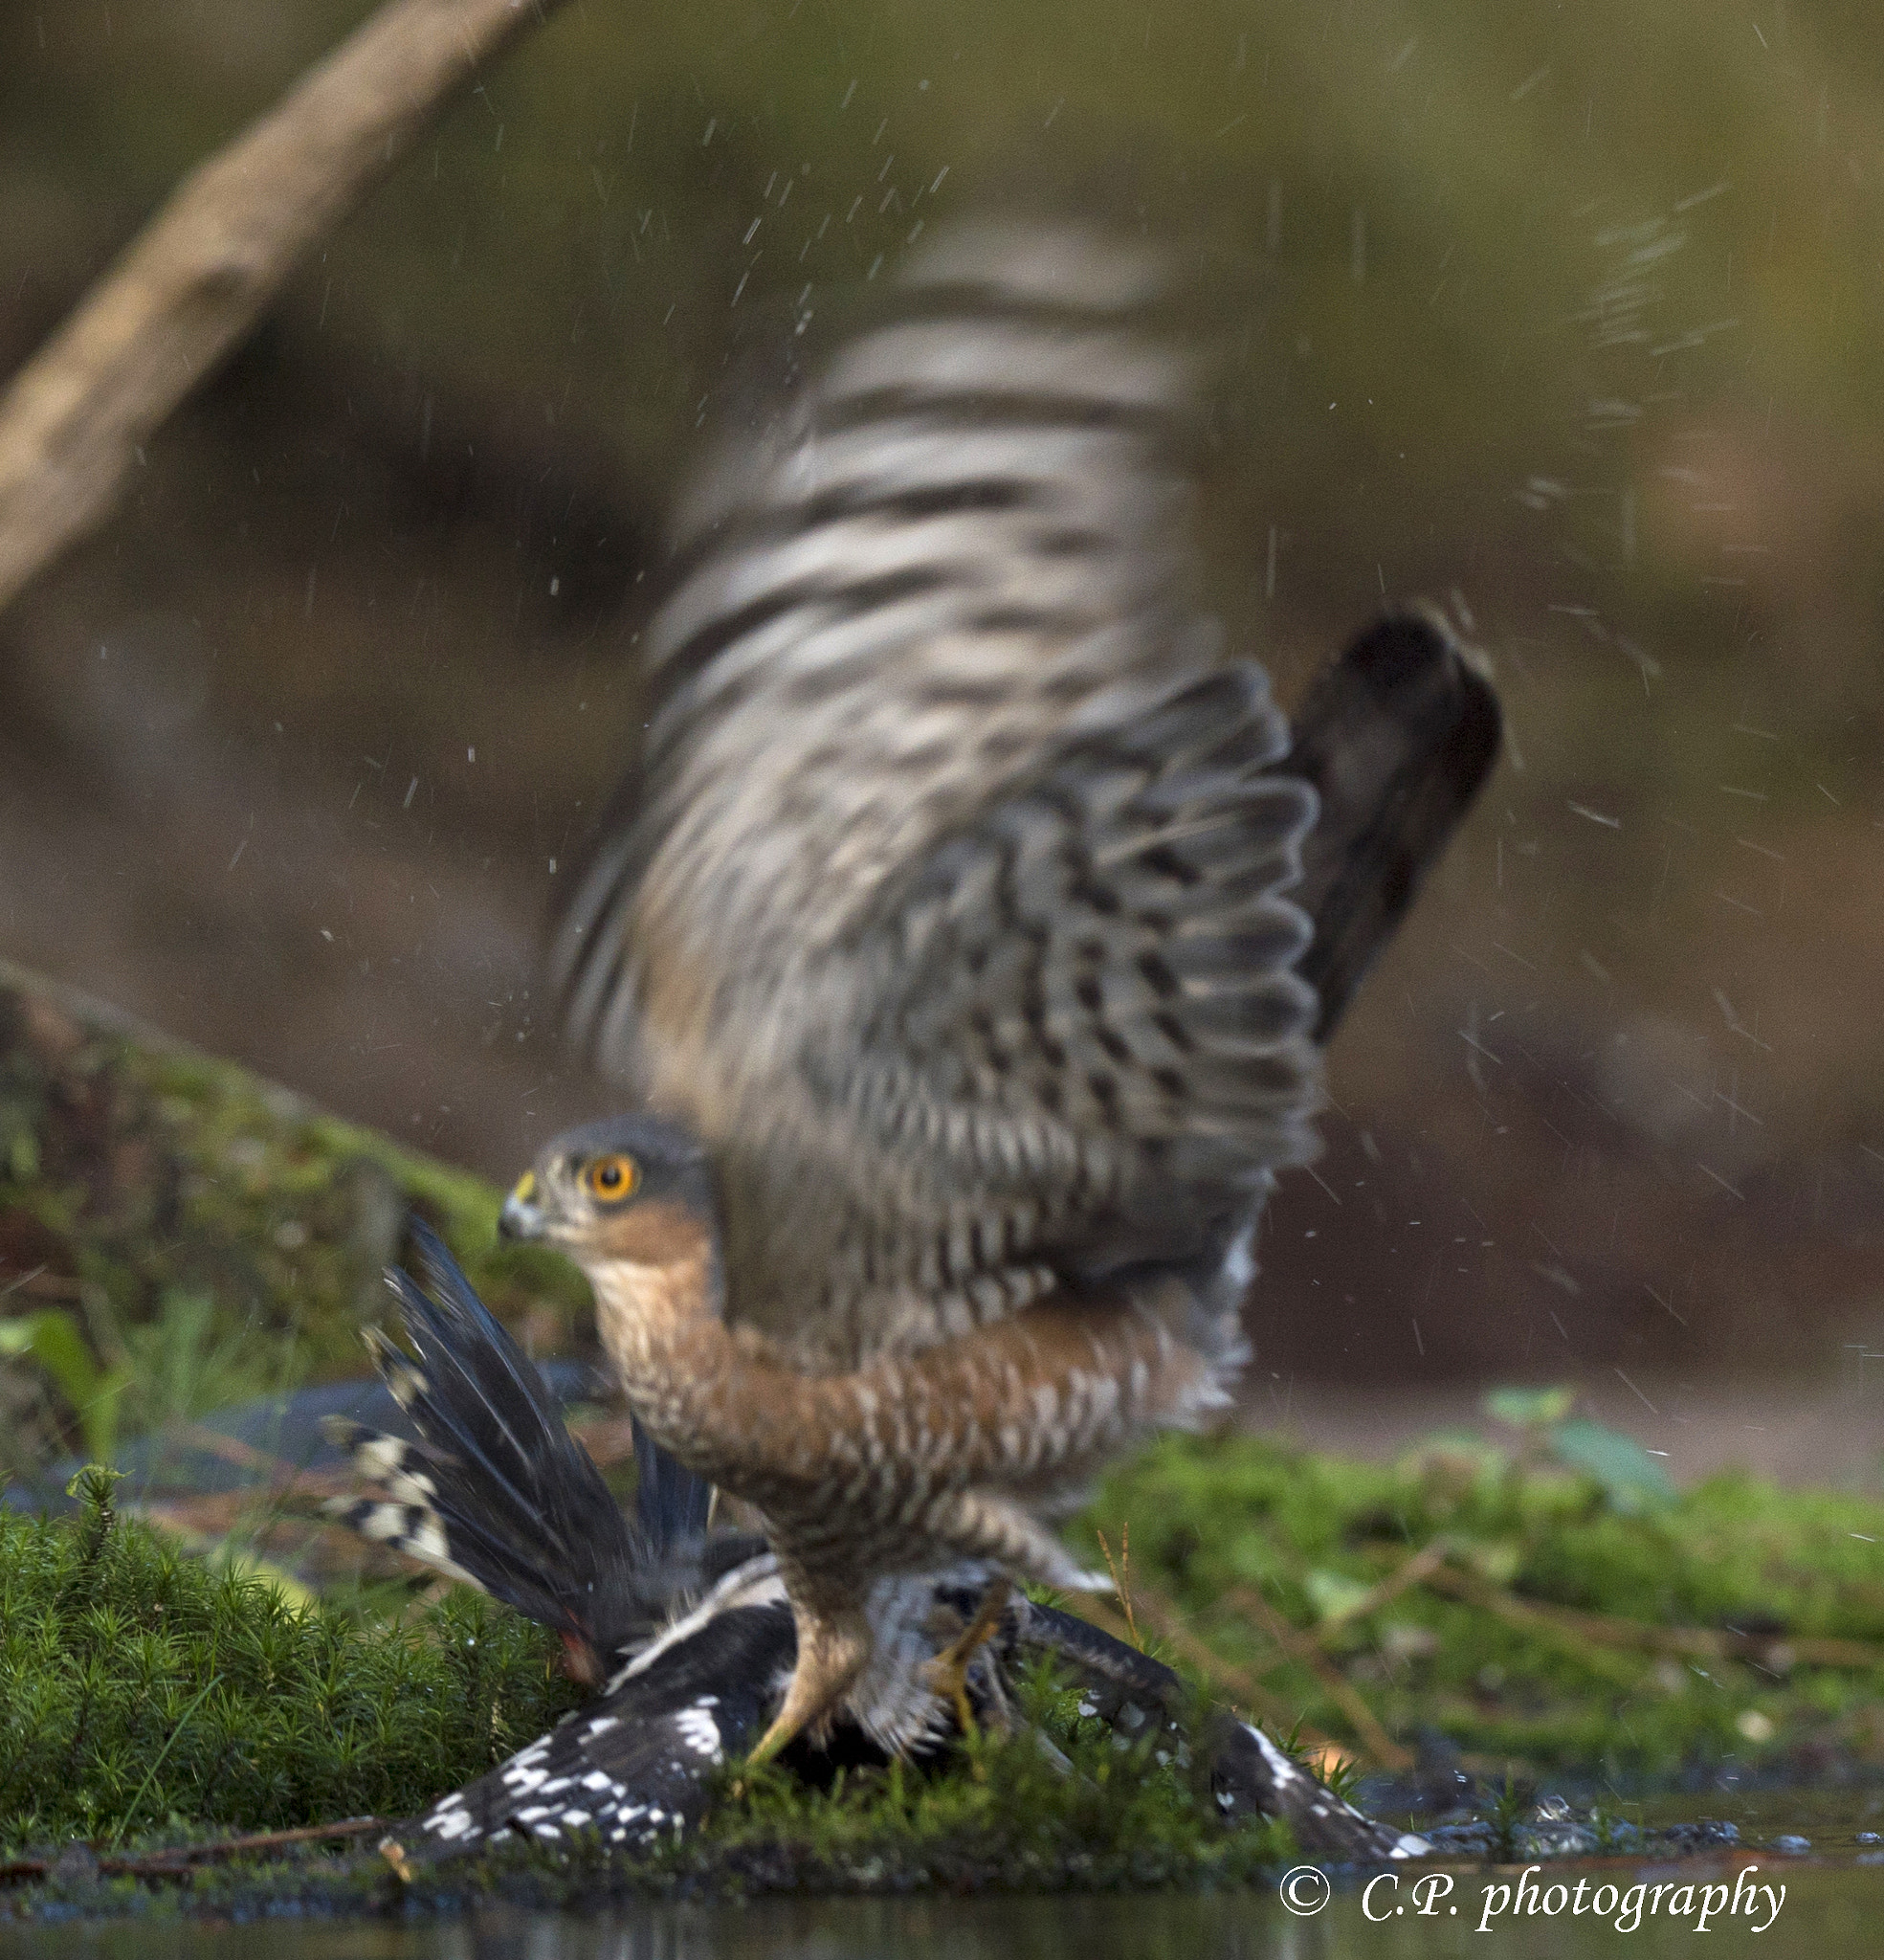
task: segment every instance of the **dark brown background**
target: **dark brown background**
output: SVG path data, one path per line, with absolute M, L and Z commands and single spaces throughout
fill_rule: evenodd
M 1514 743 L 1480 809 L 1339 1043 L 1324 1161 L 1289 1184 L 1266 1236 L 1255 1405 L 1363 1433 L 1432 1413 L 1409 1384 L 1567 1379 L 1679 1454 L 1676 1414 L 1784 1408 L 1790 1446 L 1873 1460 L 1865 1344 L 1884 1333 L 1884 814 L 1877 515 L 1884 474 L 1884 26 L 1859 6 L 1371 4 L 1144 10 L 840 1 L 651 11 L 585 0 L 486 78 L 299 280 L 254 343 L 153 444 L 125 512 L 0 620 L 0 949 L 429 1148 L 505 1176 L 555 1125 L 607 1102 L 558 1049 L 534 967 L 542 919 L 636 729 L 631 644 L 660 578 L 659 514 L 698 426 L 802 288 L 827 313 L 923 219 L 1023 175 L 1103 176 L 1112 198 L 1236 244 L 1251 273 L 1225 301 L 1234 356 L 1214 423 L 1207 542 L 1232 640 L 1260 650 L 1290 695 L 1385 595 L 1458 595 L 1496 660 Z M 0 368 L 21 360 L 188 165 L 259 109 L 364 11 L 312 0 L 80 0 L 0 18 Z

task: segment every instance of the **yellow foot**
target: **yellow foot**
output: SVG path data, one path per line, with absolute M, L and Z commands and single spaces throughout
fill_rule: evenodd
M 757 1768 L 770 1761 L 784 1749 L 794 1738 L 802 1725 L 798 1720 L 789 1720 L 784 1711 L 772 1723 L 747 1758 L 747 1768 Z
M 969 1737 L 979 1732 L 967 1693 L 968 1671 L 975 1656 L 998 1629 L 1011 1593 L 1010 1582 L 999 1576 L 989 1583 L 972 1621 L 930 1664 L 929 1679 L 934 1690 L 951 1700 L 962 1733 Z
M 743 1770 L 747 1771 L 756 1770 L 774 1759 L 793 1739 L 803 1725 L 801 1719 L 792 1719 L 788 1708 L 783 1709 L 746 1758 Z M 729 1788 L 733 1800 L 743 1799 L 746 1793 L 745 1777 L 743 1773 Z
M 822 1742 L 844 1697 L 869 1659 L 872 1634 L 860 1608 L 847 1604 L 837 1612 L 819 1615 L 794 1602 L 798 1653 L 792 1676 L 778 1714 L 747 1759 L 747 1768 L 757 1768 L 772 1760 L 801 1730 L 809 1730 L 813 1741 Z

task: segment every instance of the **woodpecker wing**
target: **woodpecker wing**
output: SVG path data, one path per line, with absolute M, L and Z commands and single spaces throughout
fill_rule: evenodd
M 624 1676 L 504 1764 L 441 1799 L 419 1818 L 408 1851 L 429 1860 L 477 1851 L 506 1831 L 551 1842 L 589 1834 L 605 1847 L 636 1849 L 677 1838 L 700 1821 L 716 1791 L 714 1772 L 724 1760 L 742 1758 L 757 1740 L 796 1658 L 790 1610 L 782 1603 L 729 1606 L 690 1637 L 663 1648 L 644 1669 Z

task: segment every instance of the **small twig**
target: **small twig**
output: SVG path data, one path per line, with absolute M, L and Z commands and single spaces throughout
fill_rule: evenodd
M 1327 1637 L 1346 1624 L 1370 1615 L 1403 1592 L 1424 1582 L 1453 1555 L 1453 1548 L 1450 1540 L 1435 1538 L 1402 1562 L 1394 1570 L 1361 1596 L 1330 1614 L 1319 1623 L 1312 1636 L 1318 1644 L 1325 1644 Z
M 1452 1554 L 1450 1543 L 1435 1538 L 1363 1594 L 1330 1614 L 1311 1629 L 1298 1629 L 1281 1618 L 1260 1593 L 1251 1587 L 1232 1587 L 1222 1595 L 1219 1605 L 1260 1614 L 1275 1643 L 1274 1650 L 1254 1663 L 1250 1672 L 1258 1679 L 1295 1660 L 1312 1663 L 1313 1652 L 1325 1650 L 1330 1639 L 1341 1629 L 1374 1613 L 1400 1594 L 1427 1581 Z
M 33 1295 L 52 1294 L 55 1297 L 78 1297 L 79 1282 L 49 1275 L 46 1264 L 42 1264 L 0 1285 L 0 1300 L 24 1289 Z
M 1527 1600 L 1450 1563 L 1428 1574 L 1427 1585 L 1494 1613 L 1512 1623 L 1549 1633 L 1567 1642 L 1710 1659 L 1755 1659 L 1781 1649 L 1796 1663 L 1857 1669 L 1884 1668 L 1884 1645 L 1830 1637 L 1752 1636 L 1703 1628 L 1661 1626 Z
M 384 1818 L 361 1818 L 338 1823 L 247 1835 L 129 1857 L 101 1856 L 98 1864 L 101 1876 L 159 1877 L 183 1872 L 192 1863 L 209 1861 L 296 1844 L 348 1838 L 385 1828 Z M 0 1882 L 44 1878 L 56 1863 L 56 1858 L 26 1858 L 0 1863 Z
M 1251 1664 L 1250 1671 L 1254 1678 L 1262 1678 L 1289 1664 L 1305 1661 L 1311 1652 L 1319 1646 L 1322 1629 L 1301 1629 L 1283 1619 L 1256 1589 L 1238 1585 L 1226 1591 L 1214 1604 L 1214 1611 L 1227 1610 L 1260 1618 L 1273 1644 L 1269 1652 Z
M 214 1860 L 289 1845 L 344 1838 L 384 1828 L 384 1819 L 368 1817 L 329 1824 L 246 1835 L 144 1856 L 137 1864 L 156 1870 L 164 1860 L 182 1860 L 188 1861 Z
M 1397 1771 L 1411 1767 L 1413 1755 L 1392 1738 L 1350 1681 L 1317 1643 L 1305 1642 L 1301 1655 L 1349 1722 L 1363 1748 L 1381 1767 Z M 1295 1630 L 1277 1615 L 1258 1591 L 1251 1593 L 1273 1638 L 1280 1645 Z
M 1121 1545 L 1119 1560 L 1116 1562 L 1104 1530 L 1096 1528 L 1096 1533 L 1133 1644 L 1143 1652 L 1143 1641 L 1137 1629 L 1130 1586 L 1129 1564 L 1129 1522 L 1121 1526 Z
M 182 1444 L 237 1467 L 264 1474 L 272 1483 L 291 1486 L 301 1474 L 293 1464 L 238 1437 L 229 1436 L 193 1421 L 179 1421 L 166 1426 L 157 1433 L 157 1442 Z

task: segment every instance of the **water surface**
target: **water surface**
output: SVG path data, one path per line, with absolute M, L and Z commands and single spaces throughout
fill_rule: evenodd
M 1863 1839 L 1884 1832 L 1884 1790 L 1746 1793 L 1624 1807 L 1647 1824 L 1707 1816 L 1734 1820 L 1747 1842 L 1740 1851 L 1670 1863 L 1637 1857 L 1552 1861 L 1531 1875 L 1530 1911 L 1486 1910 L 1487 1888 L 1518 1886 L 1518 1868 L 1448 1867 L 1453 1889 L 1420 1910 L 1413 1869 L 1373 1886 L 1341 1882 L 1317 1911 L 1291 1912 L 1274 1890 L 1209 1895 L 773 1900 L 739 1904 L 635 1904 L 594 1918 L 491 1906 L 462 1920 L 409 1924 L 277 1921 L 238 1926 L 119 1923 L 37 1929 L 0 1927 L 0 1955 L 15 1960 L 986 1960 L 1020 1952 L 1034 1960 L 1426 1960 L 1475 1952 L 1512 1960 L 1614 1955 L 1620 1942 L 1640 1958 L 1692 1952 L 1697 1938 L 1773 1960 L 1864 1960 L 1879 1951 L 1884 1906 L 1884 1847 Z M 1634 1887 L 1646 1887 L 1634 1928 L 1619 1927 Z M 1771 1848 L 1783 1832 L 1810 1841 L 1805 1855 Z M 1312 1904 L 1318 1882 L 1312 1876 L 1294 1888 L 1297 1904 Z M 1726 1896 L 1698 1931 L 1711 1885 Z M 1605 1915 L 1591 1909 L 1607 1885 L 1619 1896 Z M 1730 1909 L 1737 1884 L 1743 1908 Z

